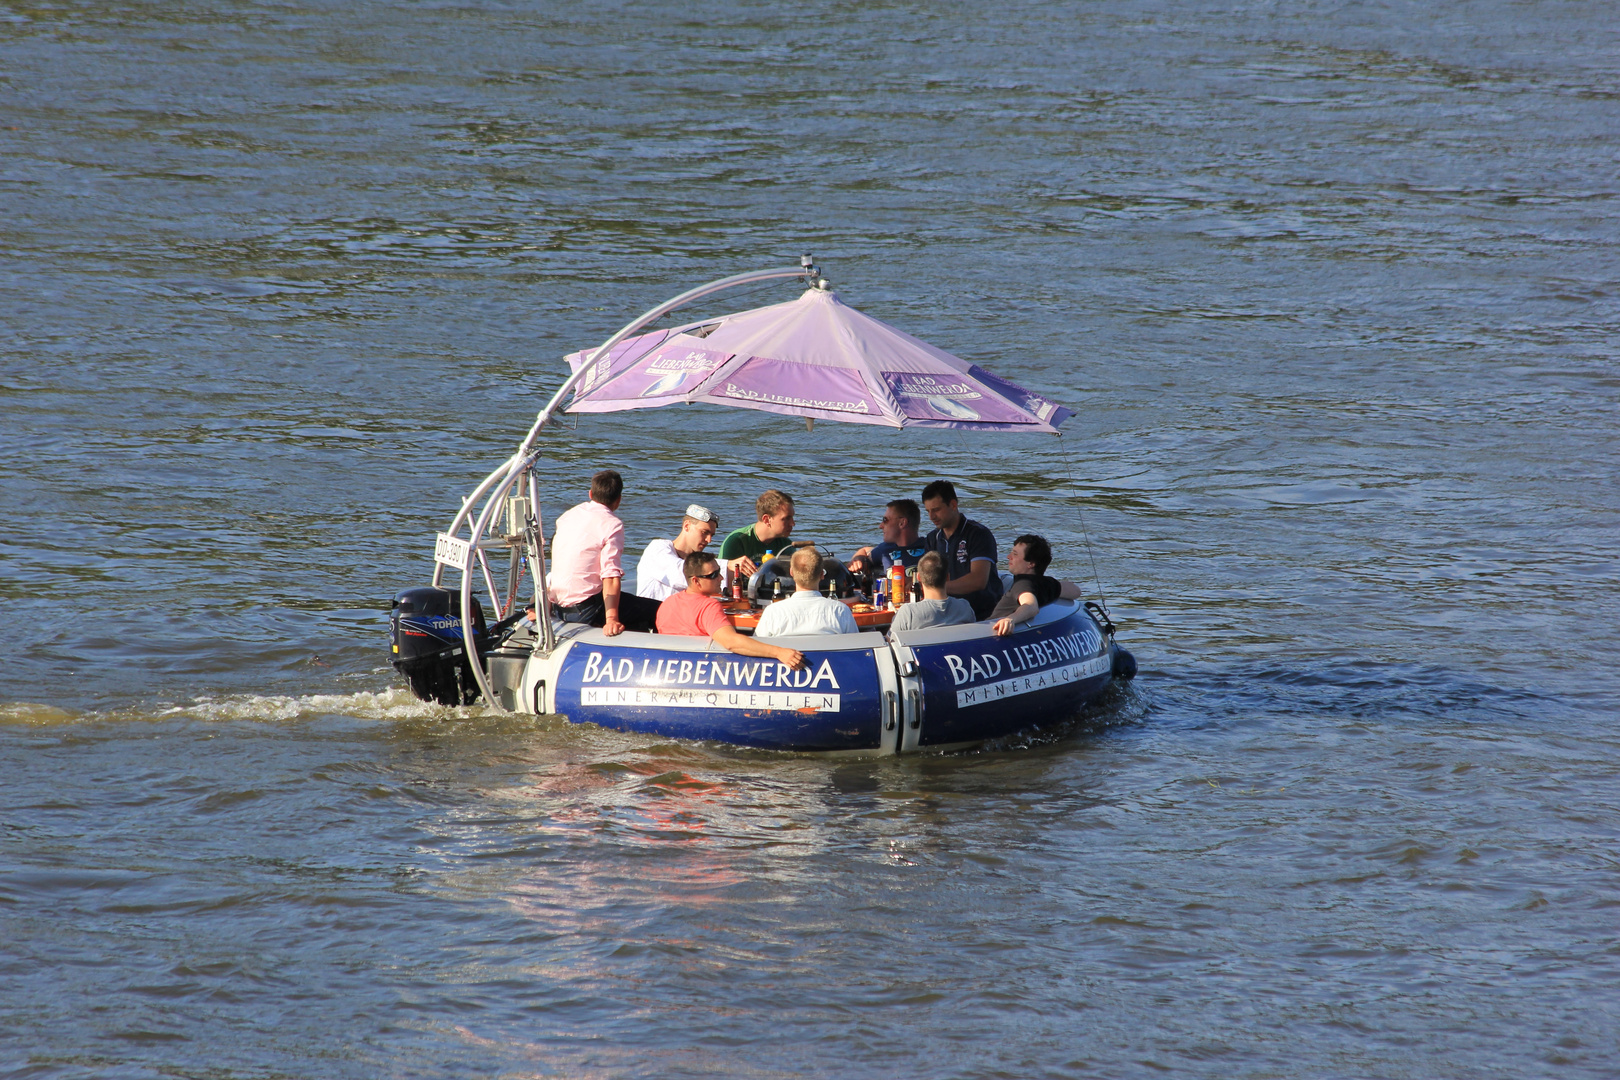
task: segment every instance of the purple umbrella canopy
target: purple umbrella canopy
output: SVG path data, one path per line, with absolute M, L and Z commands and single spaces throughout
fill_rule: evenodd
M 591 413 L 658 407 L 683 402 L 741 407 L 822 420 L 891 426 L 1053 433 L 1072 411 L 847 306 L 833 292 L 812 287 L 795 300 L 629 338 L 619 343 L 577 387 L 566 412 Z M 595 349 L 568 354 L 567 362 L 576 372 Z

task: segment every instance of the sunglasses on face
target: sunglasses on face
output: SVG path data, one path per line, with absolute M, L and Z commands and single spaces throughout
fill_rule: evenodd
M 718 569 L 710 573 L 694 575 L 695 578 L 700 579 L 712 580 L 720 577 L 722 572 Z

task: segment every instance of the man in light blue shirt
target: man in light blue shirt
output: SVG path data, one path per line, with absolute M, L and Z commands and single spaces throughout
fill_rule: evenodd
M 972 606 L 961 597 L 949 597 L 945 591 L 947 573 L 943 559 L 938 552 L 931 551 L 923 555 L 917 565 L 917 576 L 924 598 L 905 603 L 896 610 L 891 626 L 891 631 L 913 630 L 939 626 L 967 624 L 975 621 Z
M 823 575 L 821 555 L 813 548 L 802 548 L 791 558 L 790 567 L 796 589 L 791 597 L 771 604 L 763 613 L 756 629 L 756 638 L 803 635 L 858 633 L 859 628 L 848 606 L 836 599 L 821 595 L 819 588 Z

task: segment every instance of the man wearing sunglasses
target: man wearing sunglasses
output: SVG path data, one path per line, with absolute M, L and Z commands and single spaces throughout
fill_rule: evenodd
M 849 565 L 850 572 L 872 576 L 886 574 L 891 566 L 897 564 L 905 568 L 914 567 L 928 550 L 919 534 L 921 511 L 916 501 L 902 498 L 890 501 L 879 524 L 884 540 L 874 547 L 863 547 L 855 552 Z
M 735 654 L 774 659 L 794 669 L 804 668 L 806 662 L 802 653 L 794 649 L 773 645 L 742 634 L 731 625 L 717 597 L 721 588 L 721 571 L 717 557 L 699 550 L 686 556 L 683 566 L 688 588 L 663 601 L 658 610 L 656 626 L 660 634 L 710 637 L 717 644 Z

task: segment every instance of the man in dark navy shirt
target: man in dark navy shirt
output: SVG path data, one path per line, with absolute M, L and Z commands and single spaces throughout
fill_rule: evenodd
M 919 531 L 921 512 L 916 502 L 903 498 L 890 501 L 880 523 L 883 539 L 878 545 L 857 550 L 850 561 L 849 568 L 853 573 L 863 573 L 881 577 L 894 565 L 909 568 L 916 565 L 928 549 L 922 540 Z
M 1002 595 L 1003 585 L 996 568 L 997 559 L 995 538 L 988 528 L 967 518 L 959 511 L 956 491 L 950 481 L 936 480 L 927 485 L 922 492 L 923 507 L 935 527 L 925 540 L 927 548 L 941 554 L 946 564 L 947 573 L 946 594 L 966 599 L 974 610 L 976 619 L 986 619 Z

